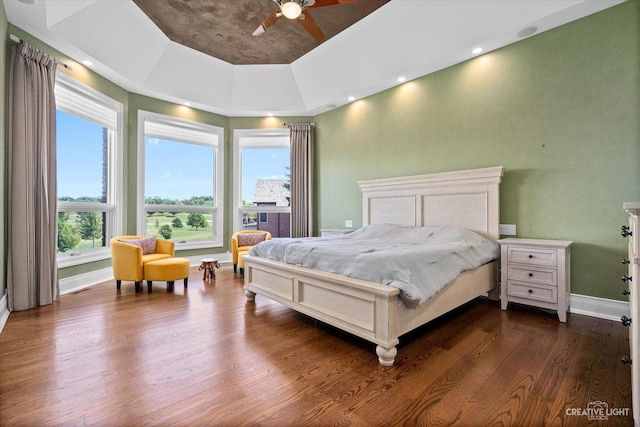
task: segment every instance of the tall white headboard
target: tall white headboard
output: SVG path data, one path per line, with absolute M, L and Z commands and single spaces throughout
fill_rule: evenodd
M 382 223 L 390 223 L 411 226 L 457 226 L 466 228 L 487 236 L 495 242 L 499 237 L 499 189 L 504 167 L 496 167 L 401 177 L 361 181 L 358 182 L 363 195 L 363 225 Z

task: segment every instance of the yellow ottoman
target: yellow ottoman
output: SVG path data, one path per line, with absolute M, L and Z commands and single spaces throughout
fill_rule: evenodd
M 237 265 L 240 271 L 240 275 L 244 273 L 244 264 L 243 255 L 248 255 L 249 253 L 249 249 L 243 250 L 239 250 L 238 253 L 238 263 Z
M 168 258 L 150 262 L 144 264 L 144 278 L 147 282 L 148 292 L 152 293 L 152 281 L 163 281 L 167 282 L 167 292 L 174 292 L 174 280 L 184 279 L 184 287 L 186 288 L 188 284 L 188 277 L 190 273 L 190 263 L 188 259 L 180 258 Z

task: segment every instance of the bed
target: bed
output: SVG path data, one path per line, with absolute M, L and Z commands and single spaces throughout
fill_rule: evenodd
M 249 302 L 255 302 L 256 294 L 271 299 L 295 310 L 376 344 L 376 352 L 380 364 L 390 366 L 394 365 L 399 337 L 481 295 L 495 295 L 498 282 L 497 260 L 463 273 L 418 308 L 411 308 L 400 301 L 400 289 L 386 285 L 295 265 L 256 256 L 246 255 L 245 260 L 244 280 L 245 294 Z M 487 168 L 362 181 L 358 182 L 363 196 L 363 226 L 371 224 L 395 224 L 403 226 L 452 226 L 465 228 L 485 236 L 495 242 L 499 237 L 499 186 L 503 173 L 503 167 Z

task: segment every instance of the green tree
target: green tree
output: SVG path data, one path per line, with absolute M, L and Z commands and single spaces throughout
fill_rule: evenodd
M 65 252 L 74 248 L 80 242 L 81 238 L 76 227 L 69 223 L 70 215 L 68 212 L 58 212 L 57 231 L 57 246 L 58 252 Z
M 187 219 L 187 225 L 191 227 L 194 227 L 197 231 L 199 227 L 203 228 L 207 228 L 208 224 L 203 214 L 198 212 L 194 212 L 196 213 L 189 213 Z
M 172 228 L 167 224 L 163 225 L 162 225 L 159 230 L 159 234 L 165 239 L 168 240 L 171 238 L 172 232 Z
M 76 221 L 79 234 L 85 240 L 92 240 L 92 247 L 95 247 L 95 239 L 102 239 L 103 235 L 103 231 L 102 216 L 96 212 L 79 212 Z
M 179 217 L 175 217 L 172 221 L 172 226 L 175 228 L 183 228 L 183 224 Z

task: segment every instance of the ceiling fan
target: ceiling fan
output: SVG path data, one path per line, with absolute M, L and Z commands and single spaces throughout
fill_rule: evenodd
M 252 34 L 254 36 L 260 36 L 283 16 L 288 19 L 297 21 L 316 41 L 321 42 L 325 39 L 325 36 L 311 15 L 304 11 L 308 8 L 315 8 L 338 5 L 356 2 L 360 0 L 272 0 L 278 5 L 279 9 L 274 10 Z

